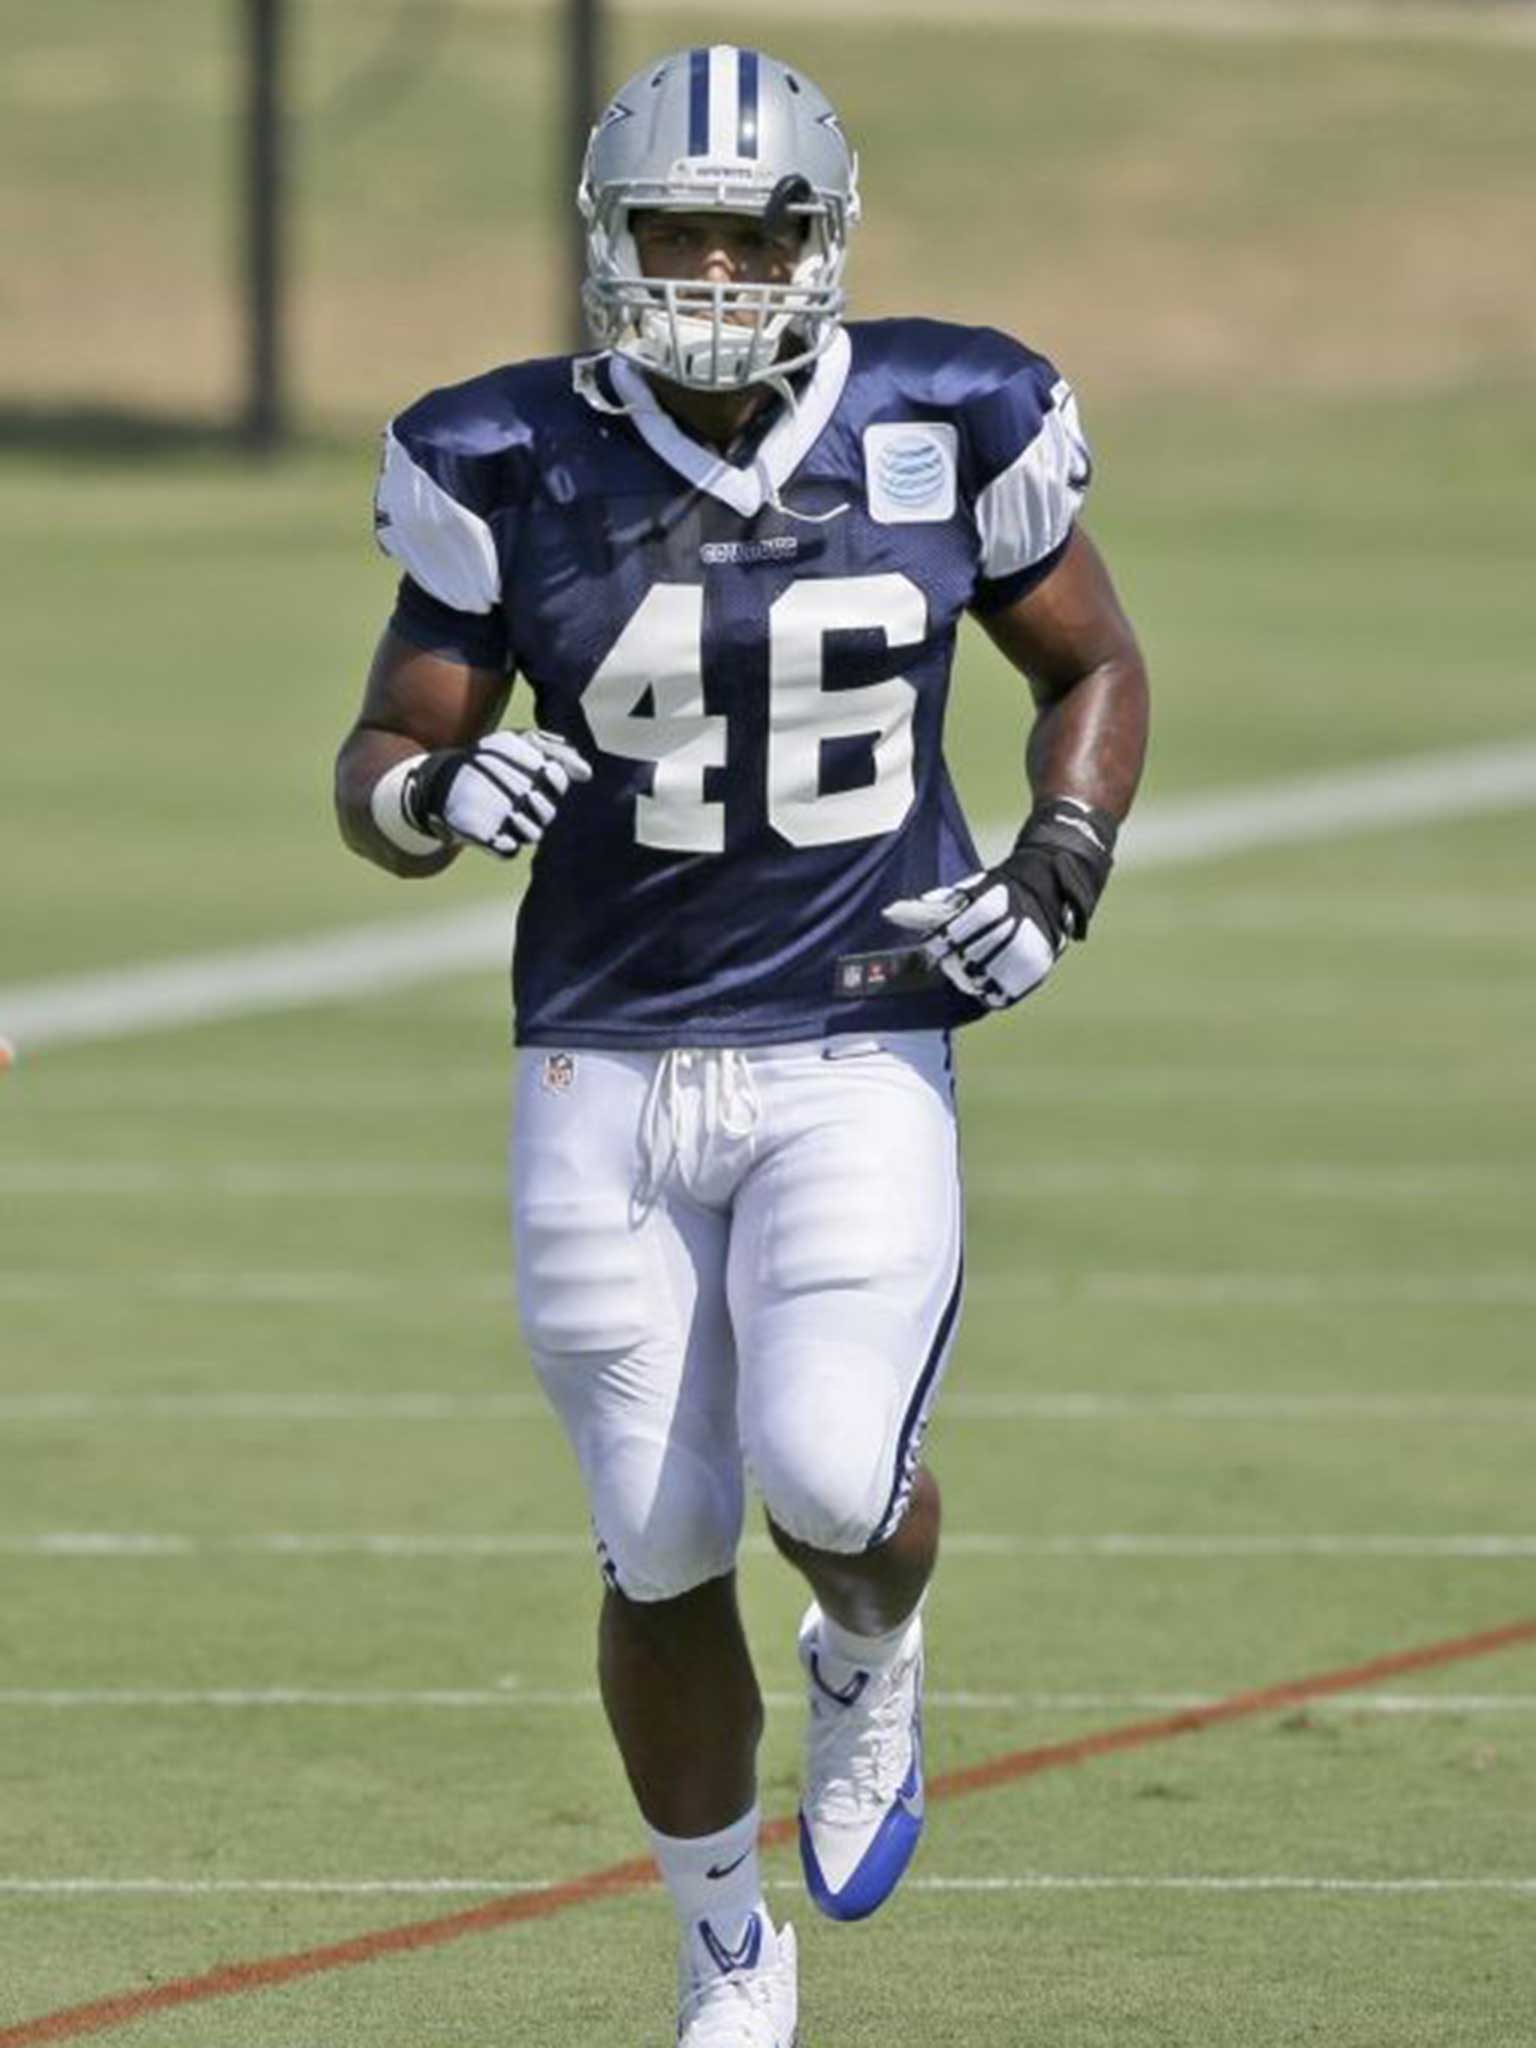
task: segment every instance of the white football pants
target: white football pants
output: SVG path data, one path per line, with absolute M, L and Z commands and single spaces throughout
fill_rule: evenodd
M 538 1376 L 564 1422 L 581 1466 L 605 1575 L 632 1600 L 670 1599 L 733 1568 L 749 1476 L 778 1527 L 811 1547 L 852 1554 L 886 1538 L 901 1521 L 917 1469 L 923 1433 L 955 1333 L 961 1292 L 962 1212 L 948 1039 L 940 1032 L 908 1032 L 740 1049 L 520 1052 L 512 1156 L 514 1234 L 521 1318 Z

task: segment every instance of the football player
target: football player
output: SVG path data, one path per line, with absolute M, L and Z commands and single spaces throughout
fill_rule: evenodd
M 1147 714 L 1143 663 L 1102 561 L 1077 519 L 1092 468 L 1071 389 L 1048 361 L 1001 333 L 912 318 L 845 325 L 842 269 L 859 206 L 854 159 L 832 106 L 801 70 L 729 44 L 661 56 L 625 83 L 593 131 L 582 188 L 595 354 L 515 364 L 423 398 L 388 427 L 377 499 L 378 539 L 405 574 L 337 773 L 341 829 L 356 851 L 399 875 L 434 875 L 466 848 L 530 866 L 515 939 L 514 1221 L 520 1310 L 532 1360 L 581 1464 L 605 1583 L 599 1629 L 602 1697 L 680 1925 L 680 2041 L 688 2048 L 790 2048 L 796 2029 L 795 1941 L 763 1905 L 754 1768 L 763 1711 L 734 1592 L 747 1480 L 763 1499 L 772 1538 L 812 1596 L 798 1639 L 809 1710 L 799 1847 L 810 1898 L 836 1920 L 867 1916 L 891 1894 L 923 1826 L 921 1608 L 939 1544 L 939 1490 L 920 1450 L 958 1324 L 963 1246 L 949 1034 L 1032 993 L 1089 928 L 1141 767 Z M 972 615 L 1033 689 L 1029 812 L 1007 857 L 983 868 L 949 782 L 940 743 L 955 637 Z M 528 728 L 500 724 L 516 674 L 534 698 Z

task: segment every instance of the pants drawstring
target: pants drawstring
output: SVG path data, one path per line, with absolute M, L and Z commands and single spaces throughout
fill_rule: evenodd
M 680 1136 L 681 1090 L 678 1070 L 679 1050 L 669 1050 L 656 1064 L 642 1107 L 638 1133 L 640 1170 L 634 1195 L 641 1215 L 646 1214 L 658 1198 L 666 1178 L 679 1154 Z
M 739 1049 L 727 1047 L 719 1050 L 715 1105 L 706 1105 L 706 1126 L 712 1131 L 717 1125 L 726 1137 L 739 1140 L 750 1137 L 756 1128 L 761 1114 L 761 1105 L 747 1057 Z M 717 1070 L 712 1066 L 706 1069 L 707 1076 Z
M 674 1169 L 685 1189 L 694 1190 L 716 1135 L 736 1143 L 751 1137 L 761 1116 L 761 1103 L 746 1055 L 735 1047 L 717 1048 L 673 1048 L 659 1058 L 642 1105 L 637 1136 L 639 1167 L 635 1191 L 636 1216 L 643 1217 L 655 1204 Z M 700 1073 L 702 1135 L 691 1164 L 686 1154 L 685 1094 L 697 1062 Z

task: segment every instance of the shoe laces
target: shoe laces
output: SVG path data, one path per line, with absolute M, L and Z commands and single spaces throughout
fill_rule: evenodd
M 747 2048 L 775 2040 L 772 2028 L 777 1989 L 772 1965 L 750 1971 L 722 1973 L 696 1982 L 682 1999 L 679 2016 L 679 2038 L 688 2033 L 688 2048 Z M 753 2022 L 761 2017 L 769 2021 L 768 2033 L 754 2031 Z M 702 2030 L 694 2023 L 703 2020 Z
M 813 1689 L 809 1737 L 816 1753 L 817 1809 L 823 1818 L 857 1820 L 892 1803 L 912 1761 L 908 1737 L 912 1719 L 912 1696 L 906 1680 L 917 1664 L 917 1654 L 902 1657 L 886 1672 L 872 1673 L 857 1699 L 846 1706 Z

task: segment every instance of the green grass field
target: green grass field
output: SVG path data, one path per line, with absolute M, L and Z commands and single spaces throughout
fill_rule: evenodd
M 596 1585 L 573 1468 L 535 1397 L 513 1320 L 500 1183 L 508 1060 L 500 978 L 485 974 L 394 997 L 36 1053 L 0 1084 L 0 2032 L 62 2007 L 469 1907 L 506 1885 L 572 1879 L 638 1853 L 640 1837 L 590 1688 Z M 1535 925 L 1529 816 L 1516 812 L 1123 874 L 1085 948 L 1040 999 L 961 1043 L 973 1285 L 934 1438 L 952 1542 L 932 1603 L 932 1765 L 941 1770 L 1536 1615 Z M 1072 195 L 995 316 L 1071 349 L 1102 466 L 1095 523 L 1153 656 L 1156 798 L 1532 734 L 1529 291 L 1510 224 L 1529 213 L 1532 55 L 1363 43 L 1224 43 L 957 27 L 940 35 L 807 26 L 804 55 L 859 106 L 867 190 L 891 195 L 865 246 L 875 306 L 894 303 L 905 223 L 972 222 L 933 283 L 940 310 L 983 311 L 1011 148 Z M 212 405 L 222 389 L 205 328 L 162 329 L 218 246 L 166 237 L 161 311 L 126 286 L 118 383 L 85 320 L 56 363 L 25 352 L 0 485 L 10 684 L 1 985 L 296 935 L 495 894 L 497 877 L 464 863 L 433 892 L 403 890 L 342 853 L 327 816 L 328 766 L 391 586 L 368 544 L 369 413 L 429 373 L 426 324 L 377 331 L 350 391 L 325 381 L 376 309 L 366 126 L 317 156 L 313 294 L 346 318 L 309 359 L 327 434 L 263 473 L 213 451 L 130 457 L 35 448 L 31 412 L 99 387 L 123 403 Z M 1536 1650 L 1524 1646 L 937 1804 L 911 1887 L 867 1928 L 819 1924 L 775 1850 L 773 1904 L 801 1933 L 805 2047 L 1527 2048 L 1536 2012 Z M 123 2048 L 635 2048 L 670 2038 L 671 1916 L 650 1893 L 121 2025 Z M 1 92 L 53 95 L 55 119 L 9 129 L 65 238 L 139 191 L 190 224 L 213 142 L 221 47 L 200 9 L 135 4 L 138 21 L 183 38 L 185 69 L 159 78 L 118 13 L 24 6 L 25 45 Z M 441 106 L 412 133 L 437 205 L 460 206 L 450 146 L 462 142 L 479 197 L 443 248 L 444 277 L 482 253 L 497 220 L 495 82 L 539 105 L 534 57 L 491 73 L 457 137 Z M 957 678 L 953 757 L 975 816 L 1018 808 L 1019 689 L 972 643 Z M 796 1585 L 754 1543 L 743 1585 L 770 1706 L 764 1808 L 794 1805 Z M 329 1 L 315 13 L 317 95 L 366 19 Z M 120 124 L 122 159 L 72 154 L 63 104 Z M 474 7 L 441 62 L 470 69 L 500 15 Z M 697 34 L 698 17 L 624 23 L 624 51 Z M 938 111 L 898 148 L 902 95 L 928 79 Z M 1017 140 L 1016 78 L 1055 83 Z M 141 88 L 162 112 L 152 150 L 129 118 Z M 537 209 L 509 192 L 506 219 L 537 250 Z M 63 14 L 89 33 L 91 63 L 64 62 Z M 451 344 L 487 346 L 495 294 Z M 30 293 L 81 303 L 60 262 Z M 535 141 L 511 122 L 509 189 Z M 1093 319 L 1094 249 L 1113 320 Z M 1147 291 L 1146 354 L 1127 325 Z

